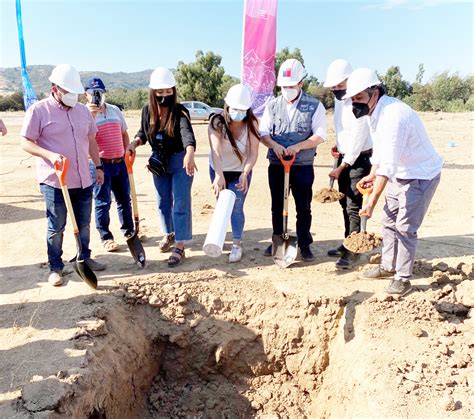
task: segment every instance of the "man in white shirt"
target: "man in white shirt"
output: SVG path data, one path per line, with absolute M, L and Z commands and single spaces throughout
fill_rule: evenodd
M 332 150 L 333 157 L 338 158 L 337 167 L 330 172 L 329 176 L 338 180 L 339 190 L 345 196 L 339 201 L 342 208 L 345 228 L 344 238 L 355 232 L 360 232 L 360 217 L 359 212 L 362 207 L 362 196 L 357 188 L 357 184 L 362 178 L 370 173 L 371 167 L 372 143 L 367 117 L 356 119 L 352 111 L 352 102 L 350 98 L 342 99 L 346 92 L 347 80 L 352 71 L 350 63 L 343 59 L 337 59 L 329 65 L 324 86 L 332 88 L 335 98 L 334 121 L 336 133 L 336 150 Z M 340 269 L 350 269 L 359 257 L 359 255 L 349 251 L 342 244 L 338 247 L 328 251 L 328 256 L 341 256 L 335 266 Z
M 326 140 L 326 119 L 324 106 L 315 98 L 302 91 L 303 81 L 307 74 L 302 64 L 297 59 L 289 59 L 282 64 L 278 72 L 277 84 L 282 90 L 282 95 L 272 99 L 266 107 L 260 123 L 261 142 L 270 149 L 267 154 L 270 163 L 268 169 L 269 183 L 272 200 L 272 222 L 274 235 L 281 235 L 283 231 L 284 171 L 280 159 L 284 156 L 296 156 L 290 171 L 290 188 L 295 201 L 296 211 L 296 230 L 301 258 L 305 261 L 310 261 L 315 258 L 309 246 L 313 241 L 310 231 L 312 218 L 311 214 L 312 188 L 314 180 L 314 173 L 313 164 L 317 146 Z M 265 257 L 273 255 L 271 244 L 264 252 Z
M 435 150 L 418 115 L 407 105 L 397 99 L 384 95 L 384 90 L 375 72 L 367 68 L 361 68 L 354 71 L 348 79 L 346 98 L 352 97 L 354 116 L 359 117 L 369 115 L 370 127 L 374 150 L 371 173 L 358 183 L 364 187 L 373 183 L 373 191 L 366 206 L 361 209 L 361 216 L 371 217 L 375 206 L 383 191 L 387 187 L 383 212 L 383 246 L 381 265 L 360 274 L 361 279 L 387 278 L 394 276 L 387 289 L 386 293 L 404 295 L 411 291 L 410 278 L 412 274 L 417 242 L 417 231 L 421 224 L 440 180 L 440 174 L 442 166 L 442 158 Z

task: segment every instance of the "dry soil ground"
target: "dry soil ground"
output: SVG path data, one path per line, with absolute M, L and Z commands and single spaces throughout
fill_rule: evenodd
M 0 417 L 88 417 L 92 418 L 181 417 L 469 417 L 474 416 L 474 282 L 472 267 L 474 251 L 473 226 L 473 114 L 422 114 L 429 133 L 445 161 L 441 182 L 420 232 L 413 293 L 401 299 L 387 298 L 382 291 L 388 281 L 359 281 L 357 271 L 366 267 L 368 256 L 354 271 L 338 272 L 325 252 L 342 240 L 342 217 L 339 205 L 313 203 L 314 263 L 299 263 L 283 271 L 261 255 L 271 236 L 269 189 L 267 185 L 265 151 L 262 146 L 246 205 L 245 253 L 242 262 L 228 265 L 226 253 L 216 260 L 206 257 L 201 251 L 215 202 L 209 186 L 206 126 L 196 124 L 198 172 L 193 184 L 193 241 L 184 264 L 172 270 L 166 266 L 167 255 L 158 253 L 157 242 L 161 237 L 151 176 L 145 169 L 148 147 L 140 148 L 134 169 L 148 266 L 141 271 L 133 263 L 119 232 L 114 209 L 112 228 L 122 247 L 116 254 L 105 253 L 93 226 L 91 244 L 94 257 L 109 266 L 99 277 L 99 290 L 92 291 L 69 269 L 66 286 L 54 288 L 47 284 L 44 205 L 35 180 L 35 162 L 19 148 L 19 134 L 23 113 L 0 113 L 9 129 L 8 136 L 0 139 L 1 222 L 0 293 Z M 319 147 L 315 165 L 316 178 L 314 191 L 326 186 L 331 163 L 329 149 L 335 138 L 331 127 L 328 142 Z M 74 241 L 69 225 L 64 240 L 65 259 L 75 255 Z M 380 232 L 380 206 L 369 224 L 369 231 Z M 139 124 L 138 113 L 126 114 L 132 135 Z M 290 206 L 290 227 L 294 229 L 294 209 Z

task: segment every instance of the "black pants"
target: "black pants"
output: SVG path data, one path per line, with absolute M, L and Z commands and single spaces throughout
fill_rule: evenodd
M 299 246 L 303 248 L 309 246 L 313 241 L 310 231 L 312 218 L 311 213 L 312 191 L 312 187 L 314 180 L 314 170 L 311 164 L 306 166 L 292 166 L 290 172 L 290 189 L 294 199 L 296 208 L 296 229 Z M 282 214 L 283 210 L 284 192 L 284 169 L 282 165 L 270 165 L 268 169 L 268 175 L 272 204 L 272 223 L 274 236 L 283 234 L 283 218 Z
M 345 229 L 344 236 L 346 237 L 353 232 L 360 232 L 360 220 L 359 211 L 362 207 L 362 195 L 357 189 L 356 185 L 362 178 L 370 173 L 371 168 L 370 155 L 366 154 L 358 157 L 352 166 L 343 170 L 338 180 L 339 187 L 339 191 L 345 195 L 345 197 L 339 201 L 343 211 Z M 338 163 L 340 165 L 342 161 L 343 157 L 340 155 Z

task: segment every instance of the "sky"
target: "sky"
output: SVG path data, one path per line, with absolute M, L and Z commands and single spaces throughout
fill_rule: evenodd
M 240 78 L 242 39 L 243 0 L 214 1 L 108 0 L 22 0 L 22 9 L 27 65 L 69 63 L 81 71 L 132 72 L 164 66 L 175 69 L 178 62 L 193 62 L 197 50 L 212 51 L 220 55 L 225 72 Z M 424 64 L 426 81 L 441 71 L 458 72 L 463 76 L 473 74 L 473 21 L 474 2 L 451 0 L 418 0 L 314 1 L 279 0 L 277 22 L 277 51 L 285 47 L 301 49 L 307 71 L 323 82 L 327 67 L 335 58 L 344 58 L 350 61 L 353 67 L 369 67 L 383 73 L 392 65 L 398 65 L 405 80 L 414 81 L 420 63 Z M 15 13 L 15 0 L 0 0 L 0 67 L 16 67 L 20 65 Z

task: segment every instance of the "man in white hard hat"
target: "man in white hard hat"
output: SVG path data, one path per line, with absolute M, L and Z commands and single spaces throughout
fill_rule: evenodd
M 395 98 L 387 96 L 375 72 L 367 68 L 360 68 L 351 73 L 347 83 L 347 92 L 344 98 L 352 98 L 353 113 L 358 118 L 368 115 L 374 147 L 371 173 L 358 183 L 363 187 L 373 183 L 373 189 L 368 202 L 361 210 L 361 215 L 371 217 L 375 206 L 385 188 L 385 204 L 383 210 L 383 246 L 381 265 L 360 274 L 361 279 L 387 278 L 394 277 L 385 291 L 390 294 L 404 295 L 411 291 L 410 277 L 412 273 L 417 243 L 417 234 L 439 182 L 442 165 L 442 158 L 435 150 L 417 113 L 407 105 Z
M 64 266 L 62 259 L 62 245 L 67 213 L 66 207 L 54 165 L 62 165 L 63 158 L 69 159 L 69 167 L 66 177 L 66 181 L 78 226 L 83 252 L 80 256 L 92 270 L 104 270 L 105 266 L 90 258 L 91 252 L 89 248 L 91 211 L 92 207 L 92 181 L 89 169 L 89 155 L 96 166 L 96 182 L 102 185 L 104 176 L 95 139 L 97 129 L 93 119 L 86 106 L 78 103 L 78 95 L 84 93 L 79 73 L 69 64 L 61 64 L 54 68 L 49 79 L 52 84 L 50 96 L 32 105 L 26 112 L 21 131 L 21 145 L 24 150 L 37 157 L 37 177 L 46 205 L 48 226 L 47 231 L 47 248 L 50 273 L 48 280 L 51 285 L 58 286 L 63 284 L 62 274 Z
M 326 122 L 325 109 L 322 102 L 302 91 L 304 78 L 308 75 L 302 64 L 297 59 L 289 59 L 282 63 L 278 73 L 277 85 L 281 87 L 282 95 L 271 100 L 266 107 L 260 122 L 260 131 L 262 143 L 269 148 L 267 156 L 269 160 L 268 176 L 272 200 L 272 222 L 274 235 L 281 235 L 283 230 L 284 170 L 280 160 L 285 156 L 296 156 L 290 171 L 290 188 L 295 201 L 296 211 L 296 229 L 301 258 L 305 261 L 310 261 L 314 258 L 310 245 L 313 241 L 310 231 L 312 218 L 311 212 L 312 190 L 314 179 L 314 172 L 313 165 L 317 146 L 326 140 Z M 272 256 L 272 245 L 265 250 L 264 255 Z
M 332 149 L 333 157 L 338 158 L 337 167 L 330 172 L 329 176 L 338 180 L 339 190 L 345 196 L 339 201 L 342 208 L 345 227 L 344 238 L 354 232 L 360 232 L 360 217 L 359 212 L 362 207 L 362 196 L 357 188 L 357 184 L 362 178 L 370 173 L 371 167 L 372 144 L 367 117 L 356 119 L 352 111 L 352 102 L 350 98 L 342 99 L 346 92 L 347 80 L 352 71 L 352 67 L 348 61 L 343 59 L 337 59 L 329 65 L 324 86 L 331 88 L 335 97 L 334 122 L 336 133 L 336 147 Z M 342 245 L 327 252 L 329 256 L 341 257 L 336 263 L 336 267 L 340 269 L 350 269 L 360 256 L 348 250 Z

